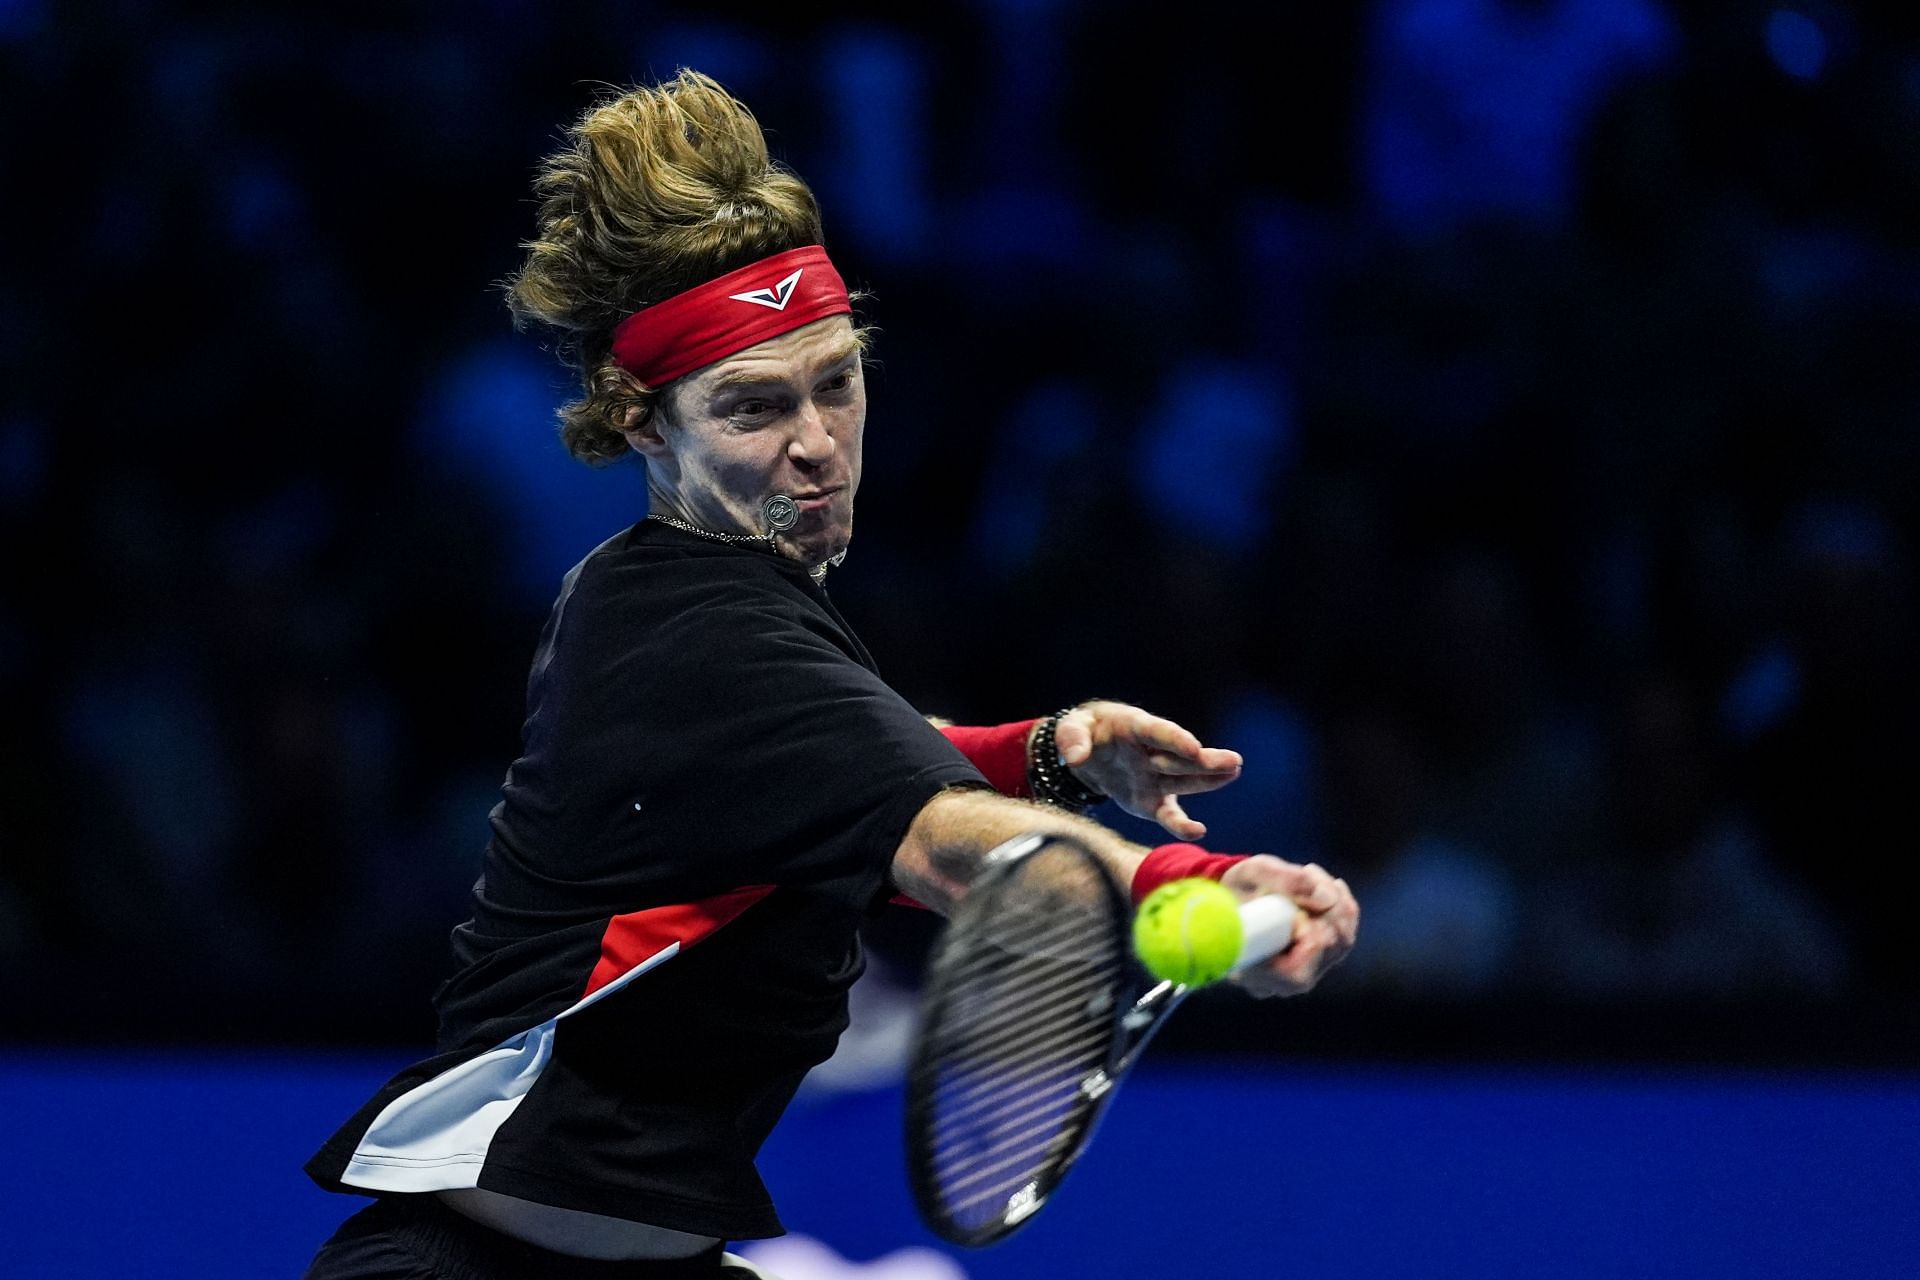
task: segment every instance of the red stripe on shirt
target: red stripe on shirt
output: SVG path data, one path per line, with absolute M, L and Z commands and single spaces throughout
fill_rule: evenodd
M 602 938 L 600 958 L 581 997 L 587 996 L 676 943 L 688 948 L 733 920 L 770 893 L 775 886 L 759 885 L 745 887 L 690 903 L 656 907 L 612 917 Z

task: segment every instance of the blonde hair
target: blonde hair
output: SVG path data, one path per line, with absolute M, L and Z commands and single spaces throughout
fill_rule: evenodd
M 672 81 L 628 91 L 591 107 L 567 132 L 565 145 L 541 162 L 534 188 L 539 200 L 536 235 L 522 244 L 527 258 L 505 285 L 517 328 L 536 322 L 554 332 L 556 354 L 581 375 L 585 395 L 559 409 L 560 433 L 571 455 L 594 466 L 614 461 L 629 451 L 620 427 L 633 407 L 642 421 L 656 411 L 663 388 L 649 387 L 610 360 L 613 329 L 627 315 L 766 256 L 824 241 L 817 201 L 803 180 L 770 159 L 762 130 L 746 106 L 706 75 L 683 68 Z

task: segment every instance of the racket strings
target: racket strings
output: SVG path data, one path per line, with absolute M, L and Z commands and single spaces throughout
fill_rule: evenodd
M 1105 1019 L 1111 1011 L 1111 1005 L 1103 1002 L 1107 991 L 1100 987 L 1090 998 L 1084 978 L 1058 980 L 1036 988 L 1016 1017 L 1008 1017 L 1005 1011 L 991 1007 L 969 1011 L 973 1016 L 955 1020 L 956 1043 L 966 1043 L 970 1052 L 983 1057 L 1000 1049 L 1006 1042 L 1033 1038 L 1036 1033 L 1044 1036 L 1052 1018 L 1088 1013 L 1094 1019 Z
M 973 951 L 962 967 L 989 967 L 1010 957 L 1024 960 L 1098 962 L 1110 949 L 1105 938 L 1091 927 L 1096 922 L 1089 918 L 1089 906 L 1067 902 L 1060 911 L 1052 913 L 1039 912 L 1029 906 L 976 926 L 971 942 Z
M 950 1107 L 935 1121 L 934 1130 L 937 1135 L 959 1135 L 969 1127 L 994 1127 L 1013 1115 L 1034 1116 L 1052 1110 L 1052 1105 L 1045 1098 L 1034 1100 L 1023 1094 L 1009 1097 L 1007 1088 L 960 1085 L 954 1091 Z M 1091 1045 L 1083 1041 L 1046 1059 L 1030 1064 L 1028 1079 L 1069 1070 L 1076 1081 L 1083 1077 Z M 1078 1102 L 1079 1089 L 1071 1092 L 1058 1091 L 1057 1102 L 1062 1105 Z
M 1075 1152 L 1092 1104 L 1085 1082 L 1102 1070 L 1112 1041 L 1115 991 L 1125 980 L 1124 959 L 1114 942 L 1111 922 L 1097 910 L 1064 910 L 990 931 L 990 943 L 976 946 L 946 974 L 945 1015 L 940 1033 L 921 1055 L 921 1085 L 931 1102 L 927 1134 L 931 1180 L 945 1212 L 966 1230 L 980 1230 L 1008 1220 L 1032 1203 Z M 1099 902 L 1091 891 L 1083 901 Z
M 1063 1044 L 1048 1043 L 1016 1058 L 996 1059 L 991 1065 L 992 1075 L 984 1079 L 970 1080 L 963 1076 L 949 1088 L 942 1105 L 940 1127 L 950 1127 L 974 1113 L 981 1113 L 1008 1100 L 1008 1077 L 1030 1080 L 1049 1077 L 1063 1069 L 1074 1070 L 1093 1057 L 1103 1057 L 1106 1037 L 1098 1032 L 1089 1032 L 1085 1037 Z

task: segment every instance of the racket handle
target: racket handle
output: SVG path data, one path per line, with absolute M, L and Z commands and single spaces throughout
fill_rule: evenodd
M 1292 900 L 1282 895 L 1269 894 L 1254 898 L 1239 906 L 1243 932 L 1242 946 L 1233 967 L 1234 973 L 1261 962 L 1285 950 L 1291 943 L 1298 910 Z

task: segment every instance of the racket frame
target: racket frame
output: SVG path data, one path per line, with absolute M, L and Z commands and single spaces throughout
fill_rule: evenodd
M 1073 1120 L 1062 1128 L 1059 1153 L 1009 1198 L 999 1217 L 971 1227 L 957 1220 L 944 1202 L 934 1167 L 933 1132 L 939 1116 L 935 1101 L 937 1069 L 924 1058 L 932 1040 L 927 1029 L 937 1027 L 953 991 L 948 980 L 950 972 L 966 961 L 966 953 L 948 949 L 949 935 L 943 935 L 935 950 L 924 988 L 919 1026 L 907 1078 L 906 1138 L 910 1183 L 922 1218 L 937 1235 L 951 1243 L 974 1249 L 1003 1240 L 1025 1225 L 1044 1206 L 1092 1140 L 1111 1098 L 1149 1041 L 1191 988 L 1151 978 L 1133 955 L 1130 940 L 1132 903 L 1115 875 L 1084 842 L 1070 836 L 1026 832 L 992 849 L 967 897 L 997 895 L 1003 882 L 1017 874 L 1021 864 L 1051 845 L 1067 845 L 1094 871 L 1124 979 L 1115 984 L 1105 1051 L 1097 1065 L 1082 1075 Z

